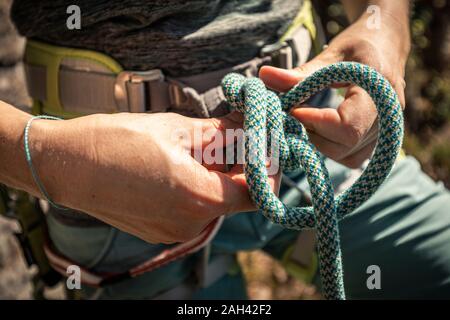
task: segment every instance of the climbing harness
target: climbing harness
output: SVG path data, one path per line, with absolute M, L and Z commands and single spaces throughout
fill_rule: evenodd
M 246 79 L 235 74 L 225 78 L 223 91 L 230 105 L 246 114 L 245 131 L 257 131 L 256 145 L 264 151 L 266 122 L 268 130 L 276 133 L 268 136 L 279 143 L 281 166 L 287 171 L 301 167 L 307 172 L 312 191 L 314 208 L 286 208 L 271 192 L 266 182 L 265 169 L 256 163 L 247 163 L 245 168 L 252 198 L 265 215 L 277 223 L 296 229 L 317 228 L 319 258 L 326 298 L 344 298 L 341 257 L 337 221 L 367 199 L 383 181 L 392 167 L 401 144 L 402 131 L 392 129 L 393 125 L 402 122 L 400 108 L 395 93 L 384 78 L 371 69 L 357 64 L 341 63 L 319 71 L 289 92 L 279 97 L 269 90 L 257 79 Z M 202 97 L 196 108 L 199 117 L 205 109 L 205 116 L 218 116 L 222 112 L 209 107 L 217 105 L 217 100 L 221 98 L 222 90 L 205 86 L 223 77 L 227 73 L 213 72 L 205 75 L 173 80 L 152 71 L 144 74 L 126 72 L 128 78 L 124 79 L 118 76 L 124 72 L 109 56 L 99 60 L 99 54 L 84 50 L 66 49 L 30 41 L 27 45 L 26 67 L 30 91 L 35 100 L 35 111 L 70 119 L 73 115 L 101 112 L 113 112 L 115 107 L 114 94 L 118 89 L 127 89 L 128 107 L 117 111 L 161 112 L 171 110 L 160 106 L 171 105 L 174 112 L 186 110 L 185 102 L 193 102 L 182 97 L 193 90 L 188 86 L 206 88 L 197 95 Z M 359 85 L 370 93 L 378 106 L 380 118 L 380 139 L 373 160 L 363 175 L 351 189 L 333 201 L 334 196 L 322 158 L 308 141 L 304 127 L 284 112 L 334 82 L 349 82 Z M 216 225 L 187 246 L 165 252 L 122 274 L 106 275 L 83 270 L 84 282 L 96 286 L 119 281 L 125 278 L 136 276 L 204 248 L 218 229 L 221 221 L 217 221 Z M 64 275 L 66 267 L 74 262 L 59 254 L 49 242 L 44 249 L 53 267 Z M 290 56 L 286 47 L 273 49 L 282 56 Z M 297 47 L 305 37 L 298 31 L 299 39 L 291 45 Z M 253 66 L 265 61 L 264 57 L 249 64 Z M 58 103 L 53 101 L 60 91 Z M 308 57 L 300 54 L 301 62 Z M 181 82 L 189 85 L 177 88 Z M 98 91 L 112 94 L 99 95 Z M 272 55 L 271 49 L 263 53 Z M 86 106 L 93 109 L 85 112 Z M 93 68 L 91 73 L 85 69 Z M 257 152 L 257 158 L 263 155 Z M 105 101 L 97 101 L 101 97 Z
M 33 40 L 27 40 L 25 59 L 25 67 L 28 91 L 33 98 L 33 115 L 48 115 L 66 119 L 94 113 L 129 112 L 174 112 L 196 117 L 218 117 L 228 112 L 220 83 L 223 77 L 232 71 L 255 76 L 260 66 L 267 63 L 288 68 L 307 62 L 316 35 L 310 34 L 305 21 L 308 10 L 303 9 L 293 26 L 281 42 L 263 47 L 259 56 L 247 62 L 228 68 L 197 75 L 174 78 L 169 77 L 157 69 L 141 72 L 125 70 L 113 59 L 101 53 L 85 50 L 56 46 Z M 198 237 L 186 243 L 171 247 L 124 272 L 112 274 L 99 273 L 82 267 L 81 282 L 87 285 L 98 287 L 119 282 L 131 277 L 135 277 L 197 252 L 201 259 L 198 281 L 201 287 L 208 286 L 225 273 L 235 263 L 210 261 L 208 250 L 211 241 L 221 226 L 223 217 L 212 222 Z M 74 212 L 52 208 L 51 213 L 60 223 L 74 226 L 85 225 L 104 225 L 91 217 L 80 212 Z M 52 268 L 67 277 L 67 267 L 78 263 L 60 253 L 50 241 L 46 241 L 44 249 Z M 307 274 L 316 272 L 314 265 L 310 268 L 307 260 Z M 292 265 L 290 256 L 284 255 L 283 261 Z M 296 266 L 296 274 L 302 273 L 302 267 Z M 302 244 L 303 251 L 313 251 L 314 245 L 308 250 Z
M 52 287 L 58 283 L 63 277 L 52 268 L 51 264 L 44 251 L 44 244 L 47 239 L 47 229 L 45 215 L 38 203 L 37 199 L 31 197 L 26 193 L 22 191 L 8 189 L 4 186 L 0 185 L 0 215 L 4 215 L 7 218 L 17 220 L 20 225 L 20 231 L 14 233 L 22 251 L 27 266 L 36 266 L 36 272 L 32 279 L 33 283 L 33 299 L 44 299 L 44 287 Z
M 327 66 L 317 71 L 286 93 L 279 96 L 267 89 L 259 78 L 247 78 L 235 73 L 227 75 L 222 82 L 224 94 L 230 106 L 244 114 L 244 129 L 246 133 L 244 170 L 252 200 L 263 214 L 273 222 L 292 229 L 316 229 L 320 273 L 326 299 L 345 299 L 342 258 L 339 233 L 338 221 L 356 209 L 368 199 L 387 178 L 399 154 L 403 138 L 403 115 L 398 97 L 391 85 L 382 75 L 368 66 L 352 62 L 342 62 Z M 371 160 L 359 178 L 351 187 L 335 198 L 329 175 L 322 156 L 310 141 L 303 125 L 287 113 L 293 108 L 334 83 L 351 83 L 357 85 L 367 91 L 375 102 L 378 113 L 378 125 L 379 131 L 377 144 Z M 269 185 L 266 164 L 266 147 L 268 140 L 275 143 L 280 165 L 287 172 L 301 168 L 305 171 L 311 191 L 312 207 L 287 207 L 276 196 Z

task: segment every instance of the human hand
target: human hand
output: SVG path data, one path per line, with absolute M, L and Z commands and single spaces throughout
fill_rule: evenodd
M 227 172 L 223 165 L 214 163 L 202 164 L 192 158 L 196 151 L 205 149 L 215 138 L 214 134 L 241 127 L 241 121 L 234 116 L 212 119 L 193 119 L 174 114 L 124 114 L 94 115 L 66 121 L 35 121 L 31 131 L 33 160 L 44 185 L 55 202 L 90 214 L 107 223 L 152 243 L 167 243 L 187 241 L 195 237 L 216 218 L 225 214 L 254 210 L 254 206 L 249 197 L 245 177 L 237 165 Z M 193 137 L 198 129 L 203 133 L 197 142 L 176 133 L 181 128 Z M 279 186 L 279 175 L 271 178 L 271 184 L 277 191 Z M 215 141 L 215 147 L 223 148 Z
M 403 108 L 405 103 L 404 91 L 405 87 L 404 74 L 405 65 L 409 50 L 409 35 L 393 17 L 387 16 L 383 17 L 380 29 L 368 29 L 366 25 L 366 18 L 364 14 L 360 19 L 336 37 L 324 51 L 308 63 L 292 70 L 285 70 L 267 66 L 260 69 L 260 77 L 268 87 L 280 91 L 286 91 L 317 70 L 330 64 L 342 61 L 354 61 L 369 65 L 384 75 L 391 83 L 398 94 Z M 318 109 L 306 106 L 301 106 L 292 111 L 292 115 L 304 124 L 310 139 L 324 155 L 349 167 L 355 168 L 360 166 L 371 154 L 376 143 L 377 126 L 375 122 L 377 115 L 376 107 L 368 94 L 362 89 L 353 85 L 347 85 L 344 100 L 337 109 L 329 108 Z

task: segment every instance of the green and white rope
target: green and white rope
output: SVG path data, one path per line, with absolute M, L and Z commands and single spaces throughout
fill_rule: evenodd
M 338 222 L 365 202 L 387 178 L 399 154 L 403 138 L 403 114 L 397 94 L 388 81 L 379 73 L 368 66 L 352 62 L 342 62 L 327 66 L 317 71 L 286 93 L 279 96 L 267 89 L 259 78 L 249 78 L 233 73 L 226 76 L 222 82 L 223 91 L 230 106 L 244 114 L 244 129 L 246 133 L 244 170 L 252 199 L 261 212 L 273 222 L 292 229 L 316 228 L 317 232 L 317 241 L 320 270 L 325 297 L 329 299 L 345 299 L 342 258 Z M 347 190 L 335 198 L 328 171 L 324 164 L 323 157 L 309 140 L 304 126 L 287 113 L 295 106 L 304 102 L 313 95 L 335 83 L 351 83 L 357 85 L 367 91 L 375 102 L 378 113 L 378 140 L 371 160 L 358 180 Z M 281 202 L 273 192 L 269 184 L 266 163 L 266 150 L 271 141 L 278 147 L 272 150 L 278 151 L 279 162 L 284 171 L 291 171 L 301 168 L 305 171 L 311 192 L 313 207 L 288 207 Z

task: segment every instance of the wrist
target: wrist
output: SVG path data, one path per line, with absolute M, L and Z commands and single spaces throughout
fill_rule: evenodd
M 28 138 L 28 145 L 32 163 L 38 179 L 49 196 L 52 201 L 59 203 L 59 200 L 62 199 L 61 194 L 62 179 L 63 173 L 57 169 L 58 162 L 62 162 L 64 156 L 61 152 L 62 149 L 59 147 L 58 140 L 55 136 L 55 129 L 60 121 L 41 119 L 37 119 L 33 121 L 32 125 L 29 129 Z M 37 187 L 37 193 L 39 197 L 43 197 L 42 191 L 37 186 L 37 182 L 33 180 L 33 187 Z M 30 163 L 27 163 L 29 172 L 31 173 Z
M 339 61 L 357 61 L 371 66 L 389 78 L 403 77 L 406 63 L 409 53 L 410 46 L 409 41 L 409 32 L 405 37 L 405 32 L 400 31 L 399 27 L 392 27 L 388 21 L 385 21 L 375 28 L 368 27 L 367 14 L 363 14 L 359 19 L 331 41 L 330 45 L 323 54 L 325 59 Z
M 375 39 L 376 44 L 389 55 L 396 56 L 397 63 L 405 64 L 410 52 L 411 45 L 409 23 L 409 6 L 407 2 L 403 1 L 371 1 L 368 5 L 377 5 L 379 8 L 379 16 L 377 17 L 373 11 L 368 12 L 366 11 L 361 15 L 355 24 L 360 24 L 366 30 L 367 38 Z M 378 20 L 379 24 L 375 23 L 377 18 Z
M 43 185 L 50 197 L 55 203 L 73 208 L 78 208 L 79 203 L 85 196 L 86 186 L 91 186 L 90 182 L 93 174 L 92 168 L 89 164 L 90 156 L 89 151 L 93 149 L 91 144 L 92 126 L 86 126 L 86 117 L 81 122 L 77 119 L 64 121 L 44 120 L 34 121 L 30 138 L 30 148 L 33 154 L 33 163 Z

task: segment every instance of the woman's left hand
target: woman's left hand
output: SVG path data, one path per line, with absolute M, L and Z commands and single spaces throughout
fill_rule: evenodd
M 369 29 L 367 22 L 368 16 L 364 15 L 336 37 L 324 51 L 309 62 L 292 70 L 286 70 L 268 66 L 261 68 L 260 77 L 268 87 L 278 91 L 287 91 L 315 71 L 330 64 L 343 61 L 356 61 L 373 67 L 385 76 L 391 83 L 399 96 L 402 106 L 405 105 L 404 88 L 405 90 L 404 72 L 410 46 L 409 39 L 409 32 L 403 28 L 401 23 L 391 16 L 383 16 L 382 22 L 379 29 Z M 376 107 L 368 94 L 362 89 L 354 85 L 348 85 L 344 100 L 337 109 L 329 108 L 314 108 L 306 106 L 292 110 L 292 115 L 302 123 L 308 131 L 309 138 L 324 155 L 345 165 L 354 168 L 360 166 L 371 154 L 376 143 L 376 125 L 374 125 L 377 115 Z

